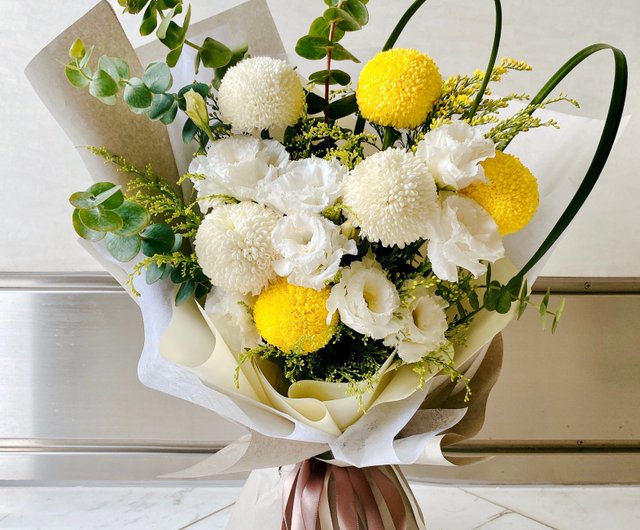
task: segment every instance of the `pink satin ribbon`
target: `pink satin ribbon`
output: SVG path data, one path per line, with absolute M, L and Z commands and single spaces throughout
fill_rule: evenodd
M 308 459 L 298 464 L 285 480 L 283 495 L 283 513 L 282 530 L 316 530 L 318 523 L 318 515 L 323 489 L 325 484 L 332 484 L 333 495 L 327 496 L 334 505 L 330 507 L 340 530 L 391 530 L 384 522 L 385 518 L 380 510 L 373 488 L 374 486 L 385 504 L 395 530 L 407 530 L 407 515 L 400 485 L 396 484 L 378 467 L 361 469 L 354 467 L 339 467 L 314 459 Z M 324 482 L 328 475 L 329 480 Z

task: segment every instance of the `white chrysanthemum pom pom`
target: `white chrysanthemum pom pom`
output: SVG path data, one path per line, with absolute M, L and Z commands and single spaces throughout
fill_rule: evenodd
M 490 139 L 486 139 L 479 127 L 473 127 L 460 119 L 451 123 L 439 127 L 427 133 L 423 139 L 417 144 L 416 156 L 425 160 L 434 178 L 440 185 L 450 187 L 456 190 L 461 189 L 476 181 L 486 181 L 483 169 L 479 163 L 495 155 L 495 144 Z
M 247 131 L 255 129 L 265 129 L 272 126 L 284 127 L 295 124 L 302 115 L 304 108 L 305 96 L 302 84 L 294 68 L 285 61 L 268 57 L 254 57 L 245 59 L 228 70 L 221 83 L 218 95 L 218 104 L 223 121 L 230 123 L 236 129 Z
M 401 149 L 393 148 L 371 155 L 353 169 L 344 181 L 344 203 L 348 206 L 350 213 L 349 217 L 353 224 L 361 229 L 361 234 L 371 241 L 379 241 L 386 246 L 397 245 L 402 248 L 406 245 L 426 236 L 427 224 L 438 208 L 438 198 L 434 180 L 423 161 Z
M 395 347 L 401 359 L 409 363 L 417 362 L 426 355 L 436 352 L 448 344 L 445 334 L 448 328 L 445 310 L 448 306 L 447 302 L 440 297 L 434 294 L 432 289 L 428 289 L 423 286 L 419 286 L 414 290 L 411 301 L 401 311 L 402 328 L 398 333 L 385 337 L 384 345 Z
M 259 294 L 274 276 L 273 262 L 279 257 L 273 246 L 271 235 L 280 215 L 270 208 L 248 201 L 235 204 L 218 206 L 205 216 L 198 230 L 195 240 L 195 248 L 198 261 L 204 272 L 211 280 L 213 285 L 244 294 Z
M 471 199 L 452 193 L 443 199 L 439 215 L 435 216 L 429 227 L 427 256 L 432 264 L 433 272 L 438 278 L 453 282 L 458 282 L 458 267 L 462 267 L 472 273 L 476 278 L 487 271 L 486 261 L 493 263 L 504 256 L 504 247 L 496 223 L 480 205 Z

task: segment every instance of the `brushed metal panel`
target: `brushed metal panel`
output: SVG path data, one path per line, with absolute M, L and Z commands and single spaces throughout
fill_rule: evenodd
M 0 481 L 147 481 L 189 465 L 241 435 L 242 429 L 203 409 L 144 387 L 137 379 L 136 366 L 142 343 L 142 324 L 136 304 L 123 291 L 100 278 L 15 278 L 0 289 Z M 636 407 L 640 400 L 640 327 L 640 294 L 570 294 L 557 335 L 541 331 L 535 310 L 529 310 L 521 322 L 514 322 L 505 332 L 504 370 L 489 399 L 486 423 L 477 438 L 451 450 L 459 455 L 498 455 L 489 461 L 462 468 L 409 467 L 406 472 L 414 479 L 435 482 L 506 483 L 640 483 L 640 415 Z
M 227 442 L 243 434 L 243 430 L 225 421 L 209 411 L 144 387 L 137 379 L 137 363 L 143 340 L 142 323 L 138 308 L 125 292 L 28 292 L 0 291 L 0 438 L 27 439 L 51 439 L 158 440 L 204 442 L 216 445 Z

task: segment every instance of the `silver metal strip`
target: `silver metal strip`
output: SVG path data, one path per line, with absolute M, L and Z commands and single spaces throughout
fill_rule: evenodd
M 0 290 L 38 292 L 42 291 L 71 292 L 123 292 L 122 287 L 106 272 L 51 273 L 41 272 L 0 272 Z M 548 289 L 557 294 L 569 293 L 596 294 L 635 294 L 640 293 L 640 277 L 539 277 L 532 288 L 535 294 L 544 293 Z

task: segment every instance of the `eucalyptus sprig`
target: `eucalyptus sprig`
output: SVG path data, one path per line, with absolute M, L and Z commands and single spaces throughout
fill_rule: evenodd
M 188 5 L 181 25 L 176 21 L 176 17 L 184 11 L 183 0 L 118 0 L 119 4 L 124 7 L 124 13 L 138 14 L 144 9 L 139 31 L 142 36 L 147 36 L 154 32 L 159 40 L 170 50 L 166 58 L 166 63 L 171 67 L 176 65 L 185 45 L 196 50 L 195 65 L 196 73 L 201 64 L 208 68 L 222 68 L 228 65 L 234 57 L 234 51 L 222 43 L 210 37 L 206 38 L 201 44 L 197 44 L 187 39 L 187 33 L 189 28 L 191 15 L 191 5 Z
M 168 65 L 162 62 L 155 62 L 148 65 L 142 77 L 131 76 L 130 67 L 123 59 L 104 55 L 100 57 L 94 71 L 89 64 L 94 49 L 93 45 L 87 50 L 82 40 L 77 39 L 70 48 L 69 55 L 71 60 L 65 67 L 65 73 L 68 80 L 73 86 L 80 88 L 88 87 L 89 93 L 107 105 L 115 105 L 118 93 L 122 90 L 124 101 L 135 114 L 146 114 L 150 120 L 158 120 L 167 125 L 174 121 L 179 107 L 180 97 L 176 94 L 168 92 L 174 82 Z
M 350 60 L 356 62 L 361 62 L 340 43 L 346 32 L 353 32 L 361 29 L 369 22 L 369 15 L 366 5 L 369 0 L 324 0 L 329 7 L 325 10 L 322 16 L 314 19 L 307 34 L 298 40 L 295 49 L 297 54 L 306 59 L 313 60 L 326 59 L 326 68 L 312 73 L 309 77 L 310 83 L 324 84 L 324 100 L 315 94 L 309 93 L 308 101 L 311 110 L 321 108 L 326 121 L 337 118 L 331 114 L 337 106 L 348 107 L 350 111 L 345 115 L 353 113 L 357 108 L 355 96 L 351 94 L 333 103 L 330 102 L 330 85 L 338 85 L 347 86 L 352 80 L 347 72 L 332 68 L 332 60 Z

